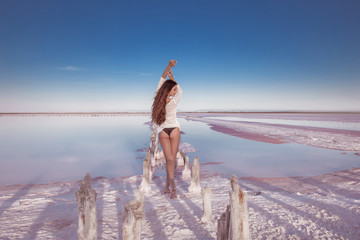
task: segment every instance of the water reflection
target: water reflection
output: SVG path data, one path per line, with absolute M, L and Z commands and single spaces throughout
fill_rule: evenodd
M 97 118 L 89 117 L 73 117 L 56 117 L 0 118 L 0 159 L 1 163 L 0 176 L 0 184 L 23 183 L 35 183 L 53 181 L 62 181 L 82 178 L 86 172 L 90 172 L 92 176 L 103 176 L 107 177 L 122 176 L 128 176 L 141 173 L 142 160 L 144 156 L 144 152 L 137 152 L 136 149 L 148 146 L 150 130 L 143 123 L 150 118 L 141 116 L 131 117 L 101 117 Z
M 148 147 L 151 131 L 144 123 L 150 120 L 148 116 L 122 116 L 102 117 L 80 116 L 44 116 L 40 117 L 0 117 L 0 185 L 20 183 L 44 183 L 52 181 L 66 181 L 82 178 L 87 171 L 94 177 L 99 176 L 112 177 L 138 175 L 142 174 L 142 160 L 145 156 L 144 152 L 135 150 Z M 188 121 L 180 117 L 179 121 L 185 134 L 181 134 L 181 141 L 190 143 L 196 148 L 196 153 L 188 153 L 192 162 L 193 156 L 199 156 L 201 163 L 216 162 L 224 162 L 223 164 L 207 165 L 202 168 L 228 176 L 235 174 L 242 176 L 300 176 L 314 175 L 354 167 L 359 167 L 359 157 L 350 152 L 343 154 L 339 151 L 323 149 L 294 144 L 272 144 L 246 140 L 211 130 L 205 123 Z

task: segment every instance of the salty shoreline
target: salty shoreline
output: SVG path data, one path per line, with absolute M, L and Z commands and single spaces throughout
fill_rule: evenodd
M 315 147 L 346 151 L 360 151 L 360 131 L 336 129 L 304 126 L 296 126 L 281 124 L 259 123 L 243 121 L 237 121 L 207 118 L 210 116 L 216 116 L 218 115 L 200 114 L 191 114 L 191 115 L 182 116 L 189 121 L 198 121 L 208 124 L 213 130 L 234 136 L 252 140 L 276 144 L 291 142 L 302 144 Z M 231 116 L 237 116 L 240 114 L 234 114 Z

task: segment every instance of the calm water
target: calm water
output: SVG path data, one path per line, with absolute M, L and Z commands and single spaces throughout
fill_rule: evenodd
M 35 117 L 0 117 L 0 185 L 20 183 L 45 183 L 53 181 L 66 181 L 82 178 L 86 172 L 90 172 L 93 177 L 98 176 L 111 177 L 137 175 L 142 174 L 142 163 L 145 153 L 138 150 L 149 146 L 151 130 L 144 123 L 150 120 L 148 116 L 113 116 L 109 117 L 73 116 L 39 116 Z M 247 140 L 213 131 L 205 123 L 188 121 L 180 117 L 179 121 L 185 134 L 181 135 L 181 141 L 189 143 L 196 148 L 196 153 L 188 153 L 192 162 L 193 156 L 199 156 L 200 162 L 205 164 L 202 169 L 217 172 L 226 176 L 233 174 L 241 176 L 306 176 L 320 174 L 355 167 L 360 167 L 360 157 L 352 152 L 347 152 L 316 148 L 295 144 L 271 144 Z M 206 163 L 224 162 L 221 164 L 206 164 Z

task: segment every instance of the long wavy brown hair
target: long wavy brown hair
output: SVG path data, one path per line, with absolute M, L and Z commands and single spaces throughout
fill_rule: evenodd
M 152 122 L 158 124 L 156 125 L 160 125 L 165 121 L 166 117 L 166 99 L 169 93 L 173 87 L 178 84 L 175 81 L 168 79 L 163 84 L 159 89 L 157 92 L 152 105 Z

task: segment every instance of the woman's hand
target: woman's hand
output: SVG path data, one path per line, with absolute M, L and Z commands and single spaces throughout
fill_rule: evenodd
M 170 70 L 171 70 L 171 68 L 175 66 L 177 62 L 176 60 L 170 60 L 168 65 L 162 75 L 162 79 L 163 78 L 165 79 L 167 75 L 168 75 Z
M 177 61 L 175 60 L 171 60 L 170 59 L 169 64 L 170 67 L 174 67 L 176 65 Z

